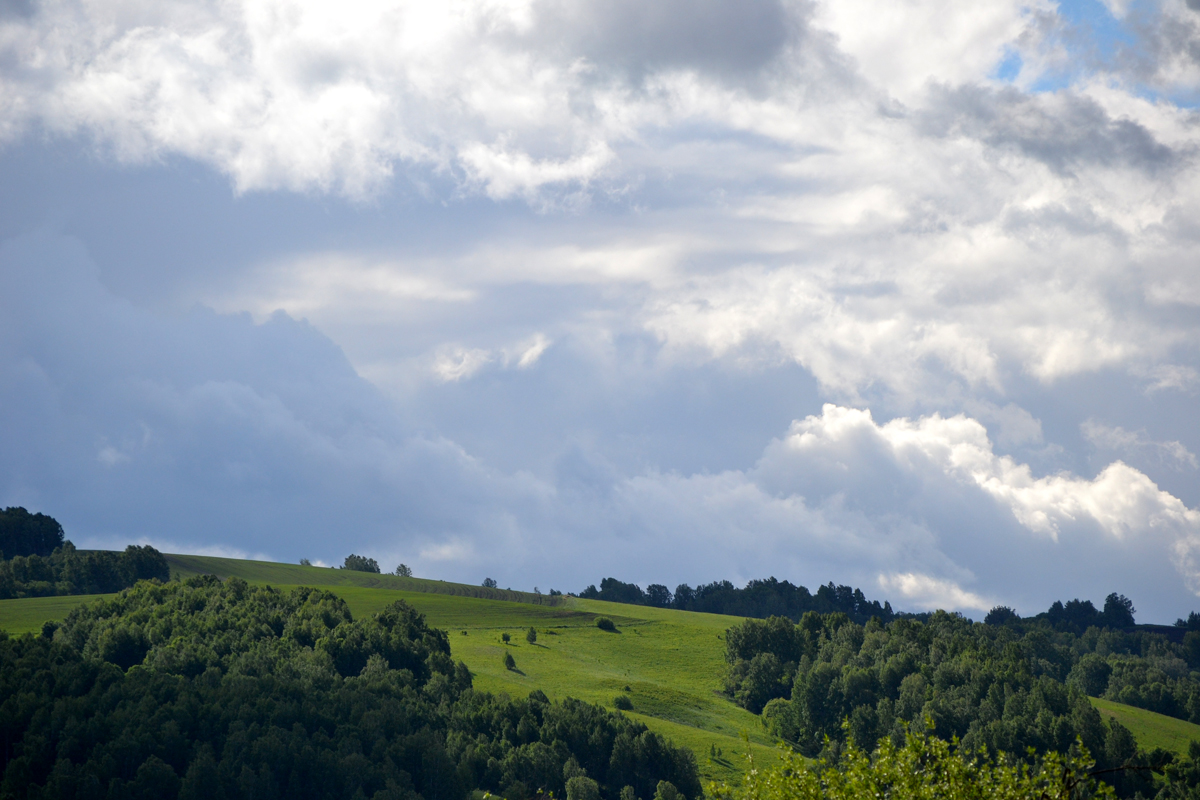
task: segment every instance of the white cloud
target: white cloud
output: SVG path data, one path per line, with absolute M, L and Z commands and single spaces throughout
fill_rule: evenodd
M 1145 431 L 1129 431 L 1119 426 L 1107 426 L 1093 419 L 1087 419 L 1081 425 L 1081 430 L 1086 440 L 1099 450 L 1121 453 L 1127 458 L 1150 454 L 1158 461 L 1180 469 L 1189 466 L 1194 470 L 1200 465 L 1195 454 L 1190 451 L 1179 441 L 1155 441 L 1147 438 Z
M 462 578 L 477 569 L 610 571 L 625 579 L 746 579 L 779 570 L 806 581 L 884 581 L 914 603 L 1045 605 L 1048 591 L 1146 593 L 1161 610 L 1184 601 L 1197 545 L 1195 499 L 1154 483 L 1118 445 L 1183 466 L 1194 464 L 1193 415 L 1171 406 L 1197 385 L 1198 126 L 1195 111 L 1149 90 L 1194 88 L 1196 16 L 1177 1 L 1149 14 L 1143 60 L 1099 65 L 1073 52 L 1050 3 L 842 2 L 675 2 L 336 2 L 92 3 L 65 0 L 0 17 L 0 134 L 10 160 L 95 143 L 103 162 L 148 164 L 146 182 L 108 192 L 116 179 L 89 174 L 106 208 L 79 207 L 78 236 L 95 241 L 101 267 L 48 233 L 5 243 L 0 398 L 4 496 L 54 499 L 92 537 L 178 528 L 177 542 L 216 536 L 281 555 L 356 541 Z M 210 221 L 184 268 L 181 244 L 131 279 L 122 265 L 157 229 L 155 179 L 188 200 L 203 194 L 169 175 L 182 156 L 221 171 L 241 194 Z M 1061 446 L 1109 388 L 1118 406 L 1131 384 L 1139 407 L 1095 438 L 1116 443 L 1089 477 Z M 1134 433 L 1142 408 L 1175 408 L 1169 442 Z M 170 287 L 156 315 L 115 296 L 158 281 Z M 1071 84 L 1051 92 L 1031 88 L 1062 64 L 1072 64 Z M 3 194 L 22 231 L 30 214 L 19 186 Z M 1013 53 L 1024 63 L 1012 84 L 990 76 Z M 128 236 L 97 234 L 124 212 L 137 222 Z M 76 185 L 39 201 L 57 215 Z M 671 456 L 685 441 L 699 453 L 682 469 Z M 506 440 L 517 408 L 527 426 Z
M 471 376 L 493 360 L 492 354 L 487 350 L 476 348 L 466 348 L 455 346 L 449 346 L 440 351 L 433 365 L 433 371 L 444 381 L 457 381 Z
M 879 588 L 889 596 L 903 597 L 906 602 L 905 607 L 914 607 L 922 610 L 953 609 L 989 610 L 997 604 L 976 594 L 965 591 L 953 582 L 934 578 L 927 575 L 912 573 L 880 574 L 878 580 Z

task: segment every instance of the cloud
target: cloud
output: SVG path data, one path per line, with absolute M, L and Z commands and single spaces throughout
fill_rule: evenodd
M 881 590 L 891 596 L 903 597 L 907 604 L 924 610 L 951 609 L 990 610 L 996 603 L 964 590 L 952 582 L 913 573 L 880 575 L 878 583 Z
M 26 424 L 5 427 L 1 501 L 51 509 L 81 545 L 149 541 L 173 549 L 223 548 L 290 560 L 303 556 L 336 563 L 348 548 L 441 577 L 475 580 L 484 572 L 512 586 L 525 580 L 579 587 L 602 573 L 645 582 L 746 579 L 779 573 L 813 585 L 831 579 L 896 591 L 894 603 L 976 610 L 1001 601 L 1033 612 L 1065 592 L 1096 597 L 1116 587 L 1137 598 L 1146 613 L 1172 614 L 1194 578 L 1200 516 L 1131 467 L 1115 461 L 1091 479 L 1065 474 L 1035 476 L 1029 466 L 995 453 L 984 425 L 969 417 L 931 415 L 877 423 L 868 410 L 827 404 L 820 414 L 798 419 L 747 468 L 683 473 L 615 465 L 599 450 L 579 440 L 550 473 L 497 468 L 453 441 L 424 432 L 354 372 L 336 346 L 313 328 L 279 313 L 260 321 L 201 310 L 165 317 L 131 307 L 102 288 L 87 256 L 73 241 L 42 233 L 0 247 L 0 270 L 5 275 L 3 405 Z M 536 338 L 512 349 L 513 366 L 548 342 Z M 553 395 L 536 408 L 542 419 L 555 403 Z M 1171 563 L 1181 571 L 1176 582 L 1163 577 Z
M 1161 476 L 1145 460 L 1187 468 L 1197 447 L 1190 401 L 1198 372 L 1195 252 L 1200 243 L 1197 114 L 1183 101 L 1194 80 L 1195 14 L 1179 2 L 1129 9 L 1122 23 L 1140 46 L 1085 59 L 1078 27 L 1049 3 L 841 2 L 658 3 L 457 0 L 451 3 L 64 3 L 9 6 L 0 18 L 0 137 L 6 180 L 1 188 L 0 494 L 60 513 L 82 539 L 228 543 L 257 552 L 338 560 L 342 544 L 449 577 L 582 586 L 606 572 L 628 580 L 745 580 L 778 571 L 796 580 L 890 587 L 908 602 L 978 610 L 995 599 L 1031 612 L 1071 593 L 1096 598 L 1118 589 L 1170 620 L 1192 599 L 1197 499 L 1181 469 Z M 1081 429 L 1101 460 L 1078 453 Z
M 1200 465 L 1195 454 L 1190 451 L 1179 441 L 1155 441 L 1146 437 L 1145 431 L 1128 431 L 1118 426 L 1107 426 L 1093 419 L 1087 419 L 1081 425 L 1081 430 L 1086 440 L 1099 450 L 1121 453 L 1126 457 L 1151 455 L 1160 462 L 1181 470 L 1189 465 L 1194 470 Z

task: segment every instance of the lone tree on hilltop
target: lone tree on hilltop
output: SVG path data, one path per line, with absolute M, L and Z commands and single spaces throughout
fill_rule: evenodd
M 372 558 L 351 554 L 345 558 L 343 569 L 379 574 L 381 571 L 377 561 Z
M 497 588 L 497 582 L 493 579 L 489 577 L 484 579 L 481 585 L 486 588 Z
M 1135 624 L 1134 617 L 1136 611 L 1131 600 L 1125 596 L 1114 592 L 1107 596 L 1102 613 L 1106 625 L 1119 628 L 1131 627 Z
M 405 564 L 401 563 L 397 567 L 394 573 L 396 576 L 409 578 L 413 576 L 412 569 Z

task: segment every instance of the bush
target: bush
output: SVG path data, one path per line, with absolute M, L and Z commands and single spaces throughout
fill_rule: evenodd
M 505 632 L 501 634 L 502 641 L 506 644 L 510 642 L 511 638 L 510 633 Z
M 610 632 L 616 632 L 616 627 L 614 623 L 610 618 L 604 617 L 597 617 L 595 621 L 596 626 L 602 630 Z
M 351 554 L 345 558 L 343 569 L 380 574 L 381 571 L 377 561 L 372 558 Z
M 593 780 L 581 775 L 569 779 L 566 784 L 567 794 L 567 800 L 601 800 L 598 784 Z
M 1008 800 L 1066 800 L 1077 797 L 1114 798 L 1113 789 L 1087 774 L 1094 764 L 1085 751 L 1064 756 L 1051 752 L 1035 770 L 1006 759 L 992 760 L 983 749 L 972 759 L 965 758 L 959 747 L 930 735 L 923 736 L 910 732 L 903 747 L 895 747 L 889 737 L 880 738 L 878 747 L 872 755 L 848 744 L 837 769 L 822 760 L 809 769 L 800 757 L 789 752 L 778 766 L 747 771 L 742 788 L 736 793 L 723 786 L 714 793 L 716 800 L 787 800 L 794 798 L 822 798 L 826 800 L 856 800 L 860 798 L 887 797 L 896 800 L 916 800 L 920 798 L 962 798 L 970 800 L 1001 798 Z
M 307 558 L 301 558 L 298 563 L 302 566 L 312 566 L 311 561 Z
M 537 639 L 537 634 L 535 629 L 531 626 L 529 630 L 526 635 L 527 642 L 531 644 L 536 643 Z
M 628 711 L 633 710 L 633 704 L 631 699 L 626 695 L 622 694 L 616 696 L 613 700 L 613 706 L 618 709 Z
M 514 670 L 516 667 L 515 660 L 510 652 L 506 652 L 503 659 L 503 664 L 507 670 Z
M 687 800 L 673 784 L 668 781 L 663 780 L 658 783 L 654 800 Z

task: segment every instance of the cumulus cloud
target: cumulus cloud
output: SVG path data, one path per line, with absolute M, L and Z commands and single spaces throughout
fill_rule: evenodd
M 1198 568 L 1195 500 L 1152 480 L 1142 459 L 1194 469 L 1192 412 L 1172 406 L 1196 387 L 1199 120 L 1179 98 L 1196 87 L 1196 13 L 1183 3 L 1108 5 L 1141 39 L 1107 59 L 1076 58 L 1069 22 L 1052 3 L 849 0 L 661 3 L 457 0 L 447 3 L 63 3 L 6 6 L 0 18 L 0 139 L 10 155 L 39 137 L 163 175 L 179 157 L 219 170 L 241 195 L 294 191 L 309 208 L 329 203 L 378 220 L 367 236 L 341 216 L 297 226 L 280 200 L 276 238 L 240 267 L 215 268 L 228 251 L 206 250 L 186 276 L 171 262 L 142 266 L 177 292 L 152 312 L 110 288 L 127 252 L 113 244 L 96 266 L 85 245 L 98 210 L 72 239 L 2 230 L 3 497 L 33 505 L 43 500 L 95 542 L 138 536 L 192 547 L 216 539 L 290 558 L 331 540 L 466 579 L 483 565 L 506 581 L 545 570 L 583 586 L 602 567 L 628 580 L 742 579 L 785 570 L 792 579 L 877 586 L 912 604 L 978 610 L 997 600 L 1034 612 L 1062 594 L 1147 593 L 1138 606 L 1178 617 Z M 1114 386 L 1114 406 L 1173 409 L 1175 433 L 1152 439 L 1141 421 L 1094 408 Z M 1082 432 L 1104 459 L 1089 472 L 1063 448 Z M 443 240 L 428 235 L 421 215 L 445 204 Z M 665 454 L 685 438 L 699 443 L 685 468 Z M 106 194 L 134 205 L 131 218 L 154 202 L 132 192 Z M 230 241 L 262 241 L 235 219 Z M 14 211 L 24 208 L 20 187 L 1 190 Z
M 9 290 L 4 297 L 4 406 L 27 424 L 5 427 L 4 501 L 35 505 L 50 497 L 72 536 L 85 545 L 147 540 L 169 549 L 339 560 L 338 544 L 448 576 L 474 580 L 484 568 L 514 585 L 522 574 L 582 586 L 598 569 L 642 582 L 757 577 L 779 573 L 813 584 L 833 578 L 887 591 L 901 607 L 947 606 L 973 612 L 1003 601 L 1032 612 L 1065 591 L 1094 597 L 1119 585 L 1152 612 L 1184 597 L 1186 581 L 1194 580 L 1200 515 L 1120 461 L 1091 479 L 1065 474 L 1036 476 L 1029 466 L 995 452 L 984 425 L 970 417 L 933 415 L 876 422 L 868 410 L 829 404 L 766 445 L 754 466 L 712 473 L 617 469 L 592 447 L 578 446 L 548 474 L 498 470 L 452 441 L 422 433 L 353 370 L 336 346 L 309 326 L 281 314 L 256 322 L 201 310 L 167 318 L 129 307 L 102 288 L 86 254 L 73 242 L 41 234 L 4 244 L 0 264 Z M 511 351 L 514 368 L 549 345 L 537 337 Z M 1163 565 L 1174 563 L 1180 571 L 1176 589 L 1163 579 Z

